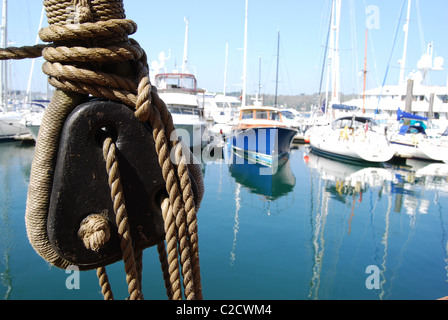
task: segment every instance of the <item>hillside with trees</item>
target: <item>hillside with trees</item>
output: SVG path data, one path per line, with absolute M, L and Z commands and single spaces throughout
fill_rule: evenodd
M 292 108 L 303 112 L 310 111 L 312 107 L 317 105 L 321 103 L 319 100 L 319 95 L 316 93 L 311 95 L 303 94 L 291 96 L 292 95 L 279 95 L 277 98 L 277 106 L 287 108 Z M 273 106 L 275 103 L 275 95 L 262 95 L 263 104 L 267 106 Z M 354 98 L 353 95 L 347 95 L 341 94 L 341 101 L 347 101 Z M 229 94 L 227 95 L 240 96 L 240 92 L 234 92 Z M 248 104 L 252 102 L 251 98 L 255 98 L 252 95 L 247 97 Z M 325 94 L 321 94 L 321 102 L 325 98 Z

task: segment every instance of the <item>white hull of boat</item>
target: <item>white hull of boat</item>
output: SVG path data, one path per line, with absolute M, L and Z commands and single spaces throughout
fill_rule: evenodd
M 22 120 L 22 115 L 17 112 L 7 112 L 5 113 L 0 113 L 0 140 L 14 139 L 16 136 L 20 136 L 29 132 L 21 122 Z
M 328 128 L 323 128 L 320 130 L 316 130 L 310 137 L 310 147 L 317 153 L 344 160 L 349 160 L 380 163 L 390 161 L 394 155 L 395 151 L 390 145 L 384 137 L 372 132 L 367 132 L 365 137 L 358 136 L 352 137 L 354 136 L 345 137 L 340 134 L 338 130 L 332 130 Z
M 444 143 L 440 141 L 424 140 L 419 141 L 416 143 L 406 140 L 393 140 L 391 142 L 394 147 L 396 151 L 396 156 L 404 158 L 410 158 L 427 160 L 434 161 L 439 161 L 448 162 L 448 144 Z

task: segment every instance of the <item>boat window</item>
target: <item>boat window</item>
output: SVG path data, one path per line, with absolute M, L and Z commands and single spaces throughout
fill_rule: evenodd
M 185 74 L 179 74 L 160 74 L 156 76 L 155 83 L 158 89 L 162 90 L 171 89 L 179 89 L 187 91 L 196 92 L 197 90 L 195 77 L 193 75 Z
M 182 108 L 181 111 L 182 109 L 182 114 L 193 114 L 193 109 L 189 108 Z
M 270 111 L 270 119 L 276 121 L 280 121 L 280 116 L 278 112 L 274 111 Z
M 256 119 L 268 119 L 268 112 L 266 111 L 257 110 L 256 113 Z
M 336 120 L 334 128 L 337 129 L 339 129 L 347 127 L 351 127 L 352 125 L 352 120 L 350 119 L 341 119 L 337 121 Z
M 252 119 L 253 117 L 253 111 L 251 110 L 244 110 L 242 115 L 242 119 Z
M 181 114 L 181 111 L 179 107 L 171 107 L 173 106 L 169 107 L 169 111 L 174 114 Z
M 441 100 L 442 100 L 443 103 L 448 103 L 448 95 L 438 95 L 437 97 Z
M 293 120 L 294 118 L 294 116 L 292 112 L 286 111 L 282 111 L 282 114 L 285 118 Z M 274 120 L 273 118 L 272 120 Z
M 410 126 L 407 132 L 407 133 L 416 134 L 420 133 L 425 134 L 425 131 L 423 127 L 419 126 Z

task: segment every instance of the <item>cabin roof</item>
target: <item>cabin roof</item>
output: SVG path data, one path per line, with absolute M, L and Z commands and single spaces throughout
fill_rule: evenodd
M 240 108 L 241 111 L 246 110 L 259 110 L 272 111 L 276 111 L 280 112 L 281 110 L 275 107 L 263 106 L 247 106 Z

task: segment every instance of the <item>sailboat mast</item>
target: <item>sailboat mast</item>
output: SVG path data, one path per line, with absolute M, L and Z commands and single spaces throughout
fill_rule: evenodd
M 322 91 L 322 87 L 323 79 L 325 71 L 325 67 L 327 63 L 327 56 L 329 40 L 332 23 L 332 16 L 330 13 L 330 17 L 329 21 L 327 34 L 325 47 L 323 63 L 322 67 L 320 83 L 318 96 L 319 102 L 318 106 L 322 108 L 322 101 L 321 97 Z M 326 98 L 325 100 L 325 114 L 326 112 L 328 102 Z M 327 85 L 328 83 L 328 78 L 327 80 Z M 328 93 L 328 88 L 327 91 Z
M 339 47 L 339 40 L 340 22 L 341 8 L 342 0 L 335 0 L 334 5 L 333 19 L 334 23 L 333 27 L 334 35 L 332 38 L 333 40 L 333 44 L 332 71 L 332 93 L 331 104 L 339 104 L 340 80 L 340 76 L 339 72 L 340 70 Z
M 3 105 L 3 111 L 6 112 L 8 91 L 7 86 L 7 61 L 3 59 L 0 63 L 0 105 Z M 1 47 L 6 49 L 7 45 L 7 0 L 3 0 L 2 7 L 2 14 L 1 37 Z
M 277 107 L 278 89 L 278 83 L 279 65 L 279 55 L 280 37 L 280 31 L 278 31 L 278 35 L 277 52 L 277 63 L 276 78 L 276 82 L 275 97 L 275 101 L 274 106 Z
M 225 60 L 224 80 L 224 82 L 223 95 L 226 96 L 227 77 L 228 59 L 228 50 L 229 46 L 227 41 L 226 43 Z
M 406 64 L 407 47 L 408 41 L 409 26 L 410 20 L 411 0 L 408 0 L 408 8 L 406 22 L 404 28 L 405 36 L 403 54 L 402 58 L 400 62 L 400 66 L 399 85 L 401 85 L 405 80 L 405 76 L 404 76 Z
M 258 97 L 260 97 L 261 93 L 261 87 L 262 89 L 261 80 L 261 63 L 262 59 L 260 54 L 259 59 L 259 75 L 258 90 Z
M 367 46 L 368 34 L 368 30 L 366 27 L 365 36 L 365 49 L 364 66 L 363 85 L 363 114 L 365 114 L 365 97 L 366 85 L 367 67 Z
M 247 78 L 247 39 L 248 19 L 248 0 L 246 0 L 245 19 L 244 41 L 244 47 L 243 68 L 243 75 L 242 98 L 242 102 L 241 106 L 244 107 L 246 106 L 246 102 Z

